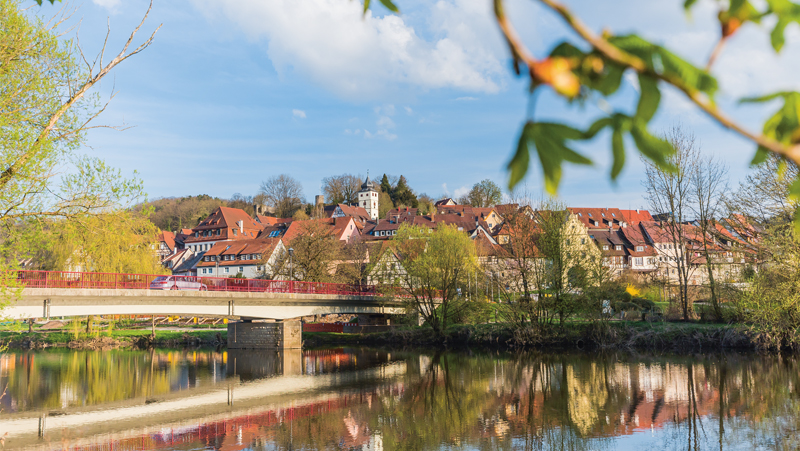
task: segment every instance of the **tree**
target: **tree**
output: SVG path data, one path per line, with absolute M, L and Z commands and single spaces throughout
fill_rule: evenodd
M 435 200 L 426 194 L 423 193 L 417 197 L 418 201 L 418 207 L 419 209 L 418 214 L 425 215 L 433 213 L 435 214 Z
M 340 203 L 349 204 L 358 204 L 358 194 L 362 181 L 360 177 L 350 174 L 343 174 L 341 175 L 326 177 L 322 179 L 322 191 L 325 196 L 326 203 L 335 205 Z
M 103 50 L 91 64 L 85 57 L 79 45 L 61 40 L 63 17 L 54 17 L 47 23 L 25 10 L 17 0 L 0 0 L 0 106 L 0 228 L 3 238 L 0 262 L 0 290 L 3 300 L 9 299 L 16 284 L 13 274 L 7 270 L 15 268 L 20 257 L 31 251 L 36 243 L 29 240 L 41 236 L 31 231 L 41 230 L 44 220 L 64 220 L 102 214 L 133 202 L 143 194 L 141 180 L 123 178 L 120 172 L 107 166 L 101 159 L 80 155 L 77 151 L 83 143 L 93 120 L 101 114 L 108 104 L 102 105 L 98 96 L 91 95 L 91 88 L 121 62 L 147 48 L 153 40 L 155 32 L 138 47 L 128 50 L 147 17 L 147 12 L 117 55 L 108 62 Z
M 452 310 L 456 306 L 459 295 L 459 289 L 466 286 L 468 275 L 478 273 L 478 268 L 474 245 L 468 236 L 453 226 L 441 225 L 432 231 L 426 227 L 404 224 L 400 228 L 395 239 L 397 243 L 397 253 L 404 271 L 400 271 L 396 283 L 404 293 L 411 309 L 420 315 L 432 328 L 435 335 L 442 335 L 448 324 L 448 319 L 456 313 Z M 458 303 L 462 306 L 468 308 L 468 304 Z
M 397 183 L 392 190 L 391 195 L 394 205 L 398 208 L 402 206 L 417 208 L 418 204 L 416 196 L 411 189 L 407 186 L 407 182 L 404 176 L 401 175 Z
M 253 196 L 246 196 L 239 193 L 236 193 L 231 196 L 226 205 L 231 208 L 236 208 L 241 209 L 247 212 L 252 212 L 252 208 L 255 202 Z
M 33 261 L 38 263 L 40 269 L 51 271 L 78 271 L 135 274 L 163 274 L 167 271 L 162 267 L 153 249 L 159 230 L 145 217 L 131 211 L 120 210 L 98 215 L 76 216 L 68 219 L 47 221 L 38 237 L 37 250 L 33 256 Z
M 303 207 L 305 202 L 301 182 L 286 174 L 280 175 L 271 177 L 261 184 L 260 193 L 264 196 L 264 200 L 266 204 L 274 209 L 274 216 L 284 218 L 291 217 L 298 210 Z
M 692 166 L 692 171 L 689 175 L 691 186 L 691 193 L 693 208 L 698 225 L 709 285 L 712 307 L 717 319 L 722 319 L 722 312 L 719 300 L 719 291 L 715 277 L 715 262 L 718 258 L 718 252 L 715 251 L 716 221 L 721 215 L 725 206 L 725 199 L 729 192 L 728 177 L 728 168 L 723 162 L 711 156 L 703 157 L 698 154 L 698 160 Z
M 680 307 L 685 321 L 689 319 L 692 311 L 688 293 L 689 277 L 694 272 L 686 250 L 687 234 L 687 226 L 683 223 L 692 209 L 692 175 L 695 171 L 699 148 L 693 135 L 687 133 L 679 127 L 673 127 L 666 136 L 672 146 L 676 149 L 676 153 L 667 159 L 671 169 L 667 170 L 656 164 L 644 159 L 646 179 L 643 183 L 646 190 L 646 197 L 652 211 L 665 214 L 669 217 L 661 223 L 670 241 L 672 254 L 666 260 L 667 270 L 674 269 L 677 273 Z
M 469 203 L 472 207 L 491 207 L 501 202 L 502 198 L 502 192 L 499 186 L 489 179 L 486 179 L 475 184 L 467 195 Z
M 395 208 L 390 194 L 386 192 L 381 191 L 379 194 L 379 204 L 378 211 L 379 209 L 378 218 L 385 218 L 388 212 L 394 208 Z
M 300 280 L 312 282 L 335 282 L 335 264 L 341 257 L 341 249 L 343 244 L 334 234 L 330 223 L 324 220 L 309 220 L 298 223 L 300 228 L 299 233 L 286 244 L 287 251 L 282 254 L 274 266 L 275 274 L 279 277 L 291 280 Z M 292 249 L 293 255 L 289 254 L 288 249 Z
M 193 228 L 220 206 L 231 206 L 226 200 L 217 198 L 202 193 L 202 195 L 176 198 L 166 198 L 156 199 L 138 204 L 133 207 L 134 211 L 144 212 L 147 217 L 161 230 L 179 231 L 184 228 Z
M 384 173 L 380 183 L 380 188 L 382 192 L 389 194 L 391 194 L 392 190 L 392 186 L 389 180 L 389 177 L 385 174 Z

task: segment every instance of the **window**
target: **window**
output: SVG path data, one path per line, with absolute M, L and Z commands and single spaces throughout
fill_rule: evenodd
M 271 238 L 278 237 L 280 235 L 280 231 L 278 231 L 277 230 L 269 233 L 269 237 L 273 237 Z
M 612 213 L 612 217 L 615 217 L 615 213 Z
M 227 266 L 225 269 L 224 267 L 224 272 L 227 273 L 229 273 L 229 269 Z
M 236 229 L 232 229 L 234 237 L 235 236 L 239 235 L 238 234 L 238 230 Z
M 615 250 L 620 251 L 622 250 L 622 246 L 620 245 L 616 245 L 615 248 Z
M 636 251 L 638 252 L 642 252 L 644 250 L 643 246 L 636 246 Z
M 240 266 L 239 268 L 239 272 L 242 273 L 244 272 L 244 267 Z
M 608 250 L 609 248 L 609 246 L 607 245 L 603 245 L 603 250 Z
M 257 271 L 262 271 L 262 266 L 257 266 Z
M 588 217 L 592 217 L 592 214 L 590 213 L 588 213 Z
M 642 266 L 643 264 L 643 258 L 639 257 L 634 259 L 635 261 L 635 265 Z

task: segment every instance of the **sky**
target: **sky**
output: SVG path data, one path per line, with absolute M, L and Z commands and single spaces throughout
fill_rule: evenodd
M 526 80 L 513 76 L 508 51 L 492 18 L 489 0 L 396 0 L 402 12 L 395 16 L 379 5 L 363 17 L 359 0 L 158 0 L 133 44 L 141 42 L 161 23 L 152 45 L 115 68 L 97 89 L 103 99 L 114 98 L 96 124 L 117 127 L 90 130 L 83 152 L 100 157 L 129 175 L 138 170 L 150 198 L 205 194 L 227 198 L 236 193 L 255 195 L 262 181 L 285 172 L 301 181 L 308 201 L 321 192 L 321 179 L 346 172 L 379 179 L 383 174 L 404 175 L 413 189 L 434 197 L 464 195 L 473 184 L 488 177 L 505 188 L 509 176 L 505 169 L 530 108 Z M 721 83 L 718 104 L 749 129 L 756 131 L 778 105 L 739 105 L 738 98 L 800 87 L 800 28 L 789 26 L 786 45 L 780 56 L 771 51 L 768 24 L 744 26 L 727 45 L 712 71 Z M 636 33 L 667 47 L 702 67 L 718 37 L 717 2 L 701 0 L 689 16 L 683 12 L 681 0 L 569 0 L 565 3 L 597 31 L 607 29 L 616 34 Z M 577 207 L 647 208 L 642 186 L 643 166 L 632 143 L 627 144 L 627 165 L 616 182 L 610 182 L 610 136 L 604 133 L 577 148 L 596 162 L 592 167 L 566 166 L 558 196 L 566 204 Z M 755 146 L 710 121 L 675 90 L 664 89 L 661 107 L 650 128 L 658 134 L 677 124 L 695 135 L 704 152 L 728 163 L 733 187 L 745 176 Z M 108 25 L 111 29 L 106 53 L 117 53 L 148 7 L 144 0 L 86 0 L 65 5 L 75 10 L 63 27 L 67 37 L 77 34 L 87 55 L 99 53 Z M 634 110 L 638 86 L 634 77 L 626 77 L 623 88 L 607 103 L 593 98 L 581 105 L 570 105 L 546 89 L 538 94 L 533 112 L 537 120 L 557 120 L 583 127 L 609 109 Z M 538 58 L 563 41 L 579 42 L 558 17 L 531 0 L 507 0 L 507 9 L 524 42 Z M 523 187 L 536 198 L 544 191 L 540 168 L 534 156 Z M 30 11 L 47 17 L 64 6 L 45 4 Z

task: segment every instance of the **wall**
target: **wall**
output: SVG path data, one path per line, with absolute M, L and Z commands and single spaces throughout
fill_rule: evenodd
M 302 327 L 300 321 L 286 321 L 277 323 L 255 322 L 236 322 L 228 324 L 228 349 L 293 349 L 302 347 Z

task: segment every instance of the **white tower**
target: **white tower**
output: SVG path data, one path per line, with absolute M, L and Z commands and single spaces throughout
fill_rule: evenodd
M 359 206 L 366 210 L 372 220 L 378 220 L 379 194 L 375 187 L 374 183 L 370 180 L 368 175 L 365 181 L 361 186 L 361 190 L 358 193 Z

